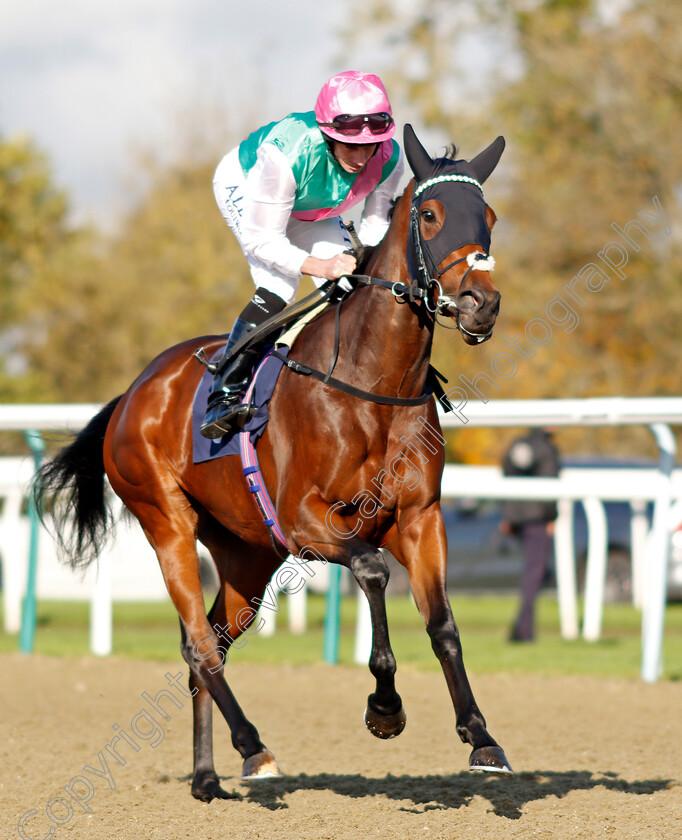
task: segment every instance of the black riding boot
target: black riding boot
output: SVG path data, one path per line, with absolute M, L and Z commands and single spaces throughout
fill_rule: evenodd
M 207 412 L 200 431 L 204 437 L 212 439 L 218 438 L 229 432 L 236 419 L 246 413 L 247 408 L 240 403 L 249 381 L 254 367 L 261 353 L 265 340 L 256 342 L 243 351 L 222 370 L 222 360 L 218 364 L 218 372 L 215 376 L 208 402 Z M 270 317 L 283 309 L 286 302 L 272 293 L 259 288 L 249 303 L 236 321 L 228 339 L 223 359 L 242 338 Z
M 207 438 L 219 438 L 229 431 L 235 419 L 246 411 L 246 407 L 240 404 L 261 347 L 261 342 L 244 350 L 221 371 L 222 360 L 218 364 L 219 371 L 215 376 L 208 402 L 207 412 L 200 433 Z M 258 325 L 238 318 L 229 336 L 223 358 L 229 353 L 236 343 Z

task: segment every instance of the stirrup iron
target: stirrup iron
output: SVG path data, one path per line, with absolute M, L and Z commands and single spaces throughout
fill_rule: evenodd
M 218 363 L 212 363 L 206 353 L 203 347 L 201 347 L 193 354 L 200 364 L 206 368 L 214 377 L 218 370 Z

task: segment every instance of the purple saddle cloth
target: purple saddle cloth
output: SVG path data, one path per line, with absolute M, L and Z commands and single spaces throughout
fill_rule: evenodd
M 206 412 L 207 402 L 213 381 L 213 375 L 206 369 L 201 379 L 194 396 L 192 416 L 193 452 L 193 463 L 200 463 L 228 455 L 239 455 L 239 434 L 241 427 L 237 426 L 222 438 L 210 439 L 201 436 L 200 429 Z M 269 355 L 269 350 L 265 360 L 258 368 L 252 403 L 257 409 L 243 427 L 251 433 L 251 440 L 254 445 L 264 432 L 269 416 L 269 403 L 284 363 L 279 359 Z M 221 359 L 223 352 L 222 347 L 213 355 L 212 362 Z M 283 356 L 287 356 L 289 349 L 286 345 L 277 348 Z

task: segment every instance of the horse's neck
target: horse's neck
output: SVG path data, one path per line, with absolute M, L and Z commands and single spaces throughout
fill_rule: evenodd
M 432 330 L 420 315 L 421 305 L 399 304 L 389 290 L 375 287 L 359 291 L 351 300 L 341 340 L 340 359 L 346 357 L 348 371 L 353 374 L 354 381 L 364 383 L 362 387 L 377 388 L 383 393 L 407 397 L 417 396 L 422 393 L 427 373 L 432 341 Z M 374 276 L 390 279 L 376 270 Z
M 347 305 L 352 317 L 347 316 L 342 343 L 351 360 L 355 381 L 362 379 L 367 387 L 380 388 L 382 393 L 410 397 L 418 396 L 423 392 L 429 364 L 433 333 L 433 320 L 427 316 L 423 303 L 400 303 L 389 290 L 379 287 L 370 287 L 355 293 Z M 411 283 L 406 269 L 407 232 L 409 216 L 410 197 L 407 193 L 398 202 L 390 228 L 367 269 L 369 274 L 392 282 Z

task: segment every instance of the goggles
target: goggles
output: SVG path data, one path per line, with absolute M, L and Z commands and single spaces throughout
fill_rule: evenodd
M 355 115 L 343 114 L 336 117 L 332 122 L 318 124 L 321 126 L 332 128 L 337 132 L 343 135 L 350 136 L 358 136 L 367 125 L 372 135 L 380 135 L 387 131 L 394 121 L 390 114 L 383 112 L 366 115 Z

